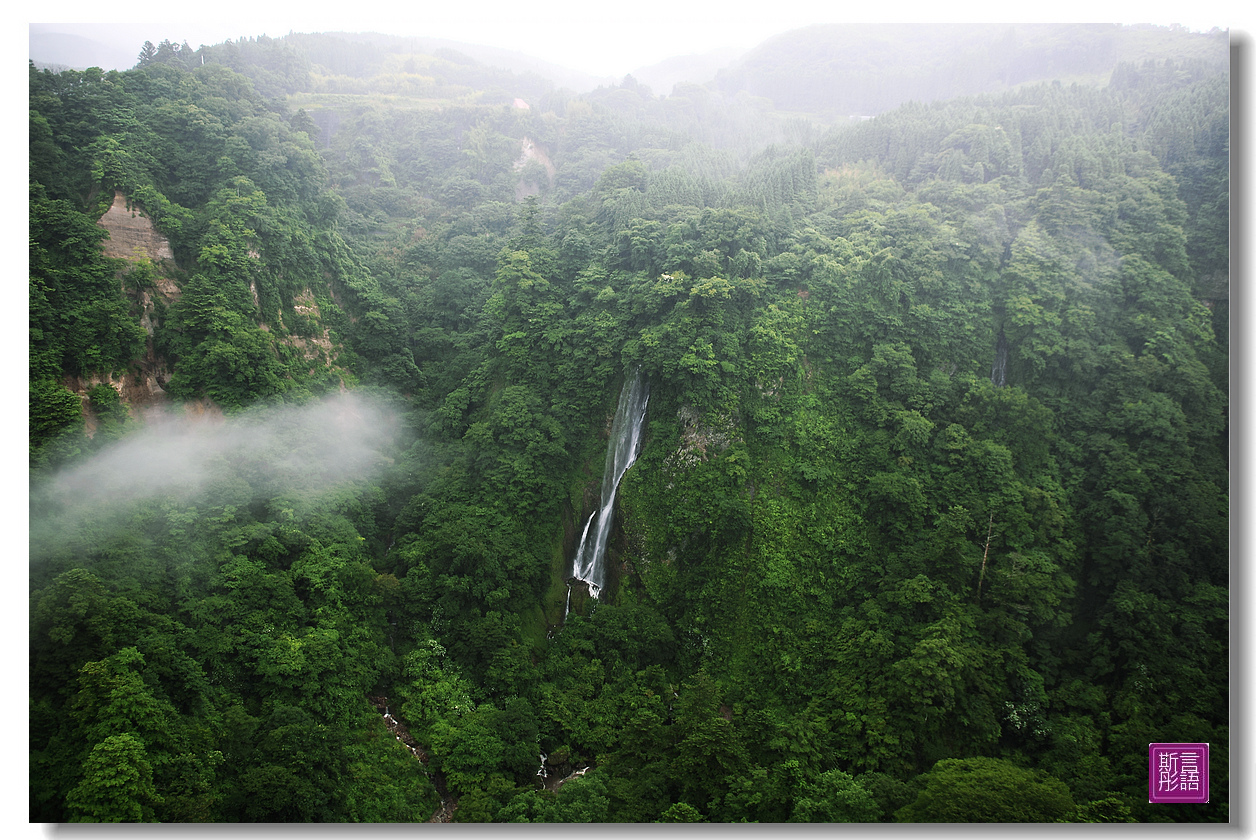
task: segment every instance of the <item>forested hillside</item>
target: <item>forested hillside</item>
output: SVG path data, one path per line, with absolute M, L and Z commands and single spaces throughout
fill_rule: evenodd
M 30 820 L 37 821 L 1227 822 L 1229 801 L 1228 380 L 1229 75 L 1216 37 L 1160 30 L 1125 41 L 1104 29 L 1112 60 L 1088 82 L 1056 80 L 1030 49 L 1005 53 L 1001 86 L 987 92 L 943 90 L 987 56 L 969 41 L 967 71 L 930 52 L 903 78 L 934 74 L 944 96 L 889 106 L 852 123 L 834 88 L 799 90 L 803 105 L 734 89 L 731 75 L 658 95 L 631 79 L 583 95 L 455 53 L 370 36 L 291 35 L 201 47 L 146 43 L 132 71 L 30 71 Z M 618 487 L 600 593 L 573 579 L 572 560 L 598 507 L 621 387 L 638 375 L 649 386 L 639 456 Z M 1211 802 L 1198 806 L 1147 803 L 1148 742 L 1210 742 Z M 1029 38 L 1047 56 L 1068 32 Z

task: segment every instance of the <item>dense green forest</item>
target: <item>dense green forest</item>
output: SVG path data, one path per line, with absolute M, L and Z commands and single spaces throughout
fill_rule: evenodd
M 831 41 L 846 66 L 781 89 L 826 35 L 808 30 L 785 51 L 764 48 L 711 83 L 654 92 L 631 79 L 586 93 L 387 36 L 294 35 L 201 46 L 146 43 L 131 71 L 29 71 L 30 821 L 913 822 L 1225 822 L 1229 819 L 1228 366 L 1229 81 L 1227 35 L 1116 26 L 1006 32 L 988 46 L 973 36 L 952 54 L 899 46 L 901 78 L 935 80 L 933 94 L 880 75 L 889 41 Z M 641 452 L 619 489 L 605 587 L 596 598 L 568 580 L 582 526 L 597 508 L 612 418 L 624 379 L 640 373 L 651 387 Z M 1147 803 L 1147 744 L 1154 741 L 1210 743 L 1211 802 L 1172 806 Z M 116 245 L 128 224 L 169 251 Z M 882 81 L 848 109 L 857 81 Z

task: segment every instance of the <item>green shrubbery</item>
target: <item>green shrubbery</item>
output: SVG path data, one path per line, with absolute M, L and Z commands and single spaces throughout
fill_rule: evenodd
M 716 108 L 694 89 L 657 101 L 633 84 L 520 112 L 496 105 L 400 110 L 360 102 L 315 152 L 319 121 L 252 92 L 300 90 L 314 72 L 287 43 L 269 40 L 210 48 L 201 67 L 168 44 L 129 73 L 31 73 L 31 820 L 423 821 L 438 807 L 437 783 L 459 798 L 459 821 L 1095 821 L 1227 819 L 1228 669 L 1227 352 L 1223 302 L 1202 302 L 1200 273 L 1224 271 L 1223 148 L 1208 131 L 1226 112 L 1214 78 L 1143 70 L 1102 89 L 1031 85 L 1005 95 L 910 106 L 750 156 L 693 142 L 686 108 Z M 330 457 L 350 449 L 372 419 L 302 434 L 306 449 L 275 440 L 214 455 L 192 491 L 107 500 L 80 517 L 51 472 L 137 427 L 108 383 L 87 393 L 98 437 L 88 446 L 80 400 L 63 382 L 133 369 L 147 337 L 124 290 L 152 289 L 152 265 L 124 269 L 102 258 L 94 212 L 115 187 L 127 189 L 176 247 L 181 295 L 157 313 L 152 349 L 170 366 L 166 391 L 177 400 L 207 398 L 234 415 L 224 428 L 252 440 L 250 405 L 299 406 L 344 383 L 387 394 L 401 431 L 371 439 L 371 470 L 339 484 Z M 621 486 L 604 601 L 577 598 L 564 624 L 561 578 L 599 490 L 606 439 L 623 376 L 638 366 L 652 385 L 643 450 Z M 1144 804 L 1146 743 L 1155 739 L 1212 743 L 1213 804 L 1168 812 Z M 513 203 L 517 141 L 548 143 L 558 174 L 543 200 Z M 383 695 L 429 758 L 425 766 L 386 731 L 365 698 Z M 540 754 L 560 778 L 585 769 L 554 793 L 539 786 Z M 295 348 L 327 331 L 333 349 L 314 359 Z M 98 483 L 142 474 L 139 456 Z

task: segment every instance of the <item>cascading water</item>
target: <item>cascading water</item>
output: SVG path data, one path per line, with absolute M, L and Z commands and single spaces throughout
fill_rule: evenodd
M 1004 387 L 1006 383 L 1006 371 L 1008 360 L 1009 346 L 1003 330 L 1000 329 L 996 344 L 995 360 L 992 366 L 991 383 L 997 387 Z
M 603 565 L 606 543 L 609 536 L 616 492 L 621 479 L 638 455 L 649 394 L 648 381 L 638 370 L 623 386 L 612 426 L 603 477 L 600 508 L 592 514 L 586 523 L 572 567 L 572 577 L 585 582 L 592 597 L 596 598 L 604 584 L 604 570 Z M 570 589 L 568 595 L 568 609 L 570 602 Z
M 573 562 L 572 576 L 578 578 L 581 566 L 581 559 L 584 555 L 586 550 L 586 545 L 590 527 L 594 518 L 598 515 L 598 511 L 595 510 L 586 522 Z M 564 613 L 564 621 L 570 612 L 571 592 L 571 585 L 568 583 L 566 603 Z M 590 592 L 593 592 L 592 585 L 590 585 Z

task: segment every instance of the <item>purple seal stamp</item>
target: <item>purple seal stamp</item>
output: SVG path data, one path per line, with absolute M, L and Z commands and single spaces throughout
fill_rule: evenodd
M 1209 799 L 1209 743 L 1150 743 L 1149 748 L 1149 803 L 1207 803 Z

